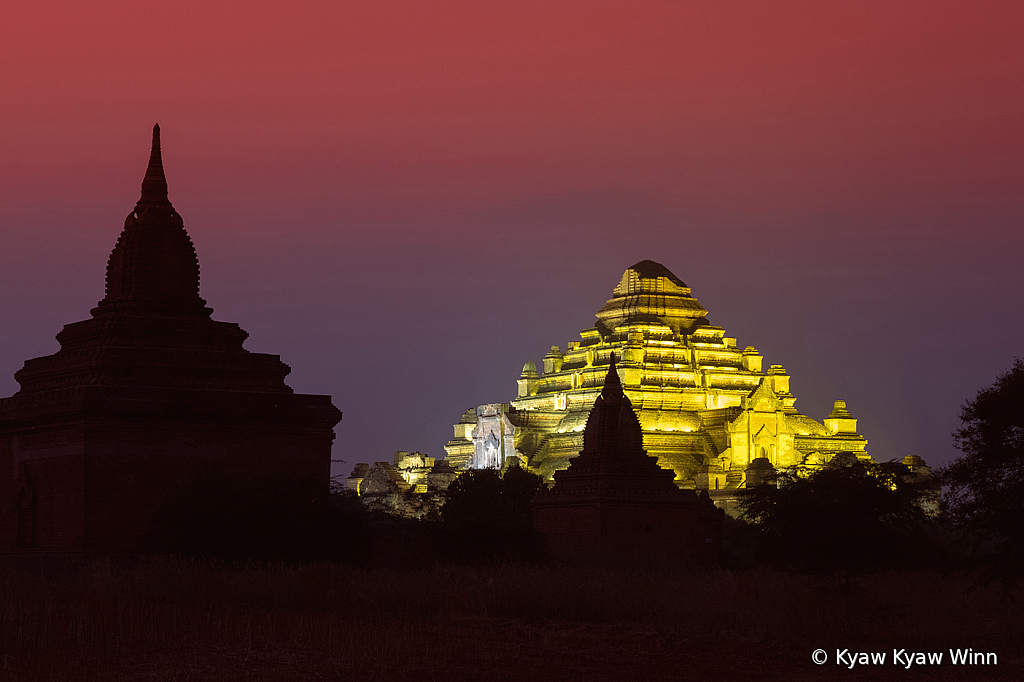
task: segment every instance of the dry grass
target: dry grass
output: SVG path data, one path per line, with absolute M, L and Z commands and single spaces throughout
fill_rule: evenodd
M 965 578 L 927 573 L 894 573 L 865 576 L 854 583 L 848 618 L 840 584 L 835 578 L 752 571 L 649 575 L 508 566 L 480 569 L 449 567 L 362 570 L 341 566 L 273 567 L 234 571 L 166 558 L 125 566 L 103 564 L 0 571 L 0 676 L 4 679 L 272 680 L 329 679 L 389 680 L 411 675 L 423 679 L 703 679 L 767 679 L 915 679 L 917 673 L 896 668 L 853 671 L 810 663 L 812 649 L 843 647 L 885 652 L 895 647 L 926 652 L 962 646 L 999 653 L 1000 666 L 987 669 L 945 666 L 928 672 L 928 679 L 1022 679 L 1023 607 L 994 591 L 968 591 Z

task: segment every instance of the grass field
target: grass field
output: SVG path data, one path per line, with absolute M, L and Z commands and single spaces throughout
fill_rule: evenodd
M 5 567 L 0 576 L 0 678 L 14 680 L 305 680 L 328 679 L 389 680 L 597 680 L 1024 679 L 1024 606 L 995 590 L 969 590 L 969 578 L 925 572 L 873 574 L 854 580 L 848 606 L 838 578 L 761 571 L 648 574 L 510 566 L 487 568 L 445 567 L 366 570 L 325 564 L 294 568 L 279 566 L 234 571 L 170 558 L 155 558 L 128 565 Z M 983 667 L 945 664 L 906 670 L 891 664 L 892 650 L 945 651 L 951 647 L 997 653 L 999 665 Z M 833 663 L 835 648 L 887 652 L 887 665 L 848 670 Z M 811 652 L 819 647 L 829 652 L 830 661 L 821 667 L 811 663 Z

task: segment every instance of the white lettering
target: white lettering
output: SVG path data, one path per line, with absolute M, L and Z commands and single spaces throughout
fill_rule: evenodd
M 908 652 L 904 649 L 897 650 L 893 649 L 893 661 L 894 665 L 903 665 L 907 670 L 914 665 L 941 665 L 943 657 L 943 653 L 939 652 Z M 965 662 L 967 660 L 965 656 L 961 662 Z M 950 650 L 951 656 L 954 650 Z
M 845 666 L 851 669 L 858 665 L 884 665 L 885 663 L 887 654 L 883 652 L 850 652 L 849 649 L 836 649 L 836 664 Z
M 952 664 L 957 665 L 975 665 L 979 664 L 986 665 L 995 665 L 998 661 L 997 654 L 990 652 L 986 653 L 980 652 L 975 652 L 970 648 L 966 649 L 949 649 Z

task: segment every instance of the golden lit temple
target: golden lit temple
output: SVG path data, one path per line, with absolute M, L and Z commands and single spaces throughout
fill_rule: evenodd
M 843 452 L 867 461 L 866 440 L 856 432 L 856 422 L 839 399 L 823 423 L 798 413 L 785 369 L 776 364 L 762 370 L 762 356 L 751 346 L 740 349 L 722 328 L 709 324 L 706 310 L 691 294 L 691 289 L 663 265 L 646 259 L 626 270 L 608 302 L 597 312 L 597 323 L 563 351 L 554 345 L 544 358 L 542 371 L 527 361 L 518 380 L 517 396 L 510 404 L 492 403 L 467 411 L 455 428 L 455 438 L 446 445 L 447 459 L 455 469 L 503 467 L 517 463 L 551 480 L 555 471 L 566 469 L 583 447 L 583 428 L 604 383 L 612 353 L 618 358 L 617 374 L 641 424 L 644 448 L 664 468 L 674 471 L 678 487 L 708 489 L 718 503 L 725 503 L 731 491 L 759 479 L 763 470 L 801 465 L 819 467 Z

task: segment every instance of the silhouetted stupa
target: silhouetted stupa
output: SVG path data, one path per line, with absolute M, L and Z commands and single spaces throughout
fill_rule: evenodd
M 554 472 L 554 487 L 536 494 L 532 502 L 535 528 L 546 536 L 555 557 L 570 562 L 634 565 L 656 562 L 712 565 L 718 561 L 724 512 L 715 507 L 707 493 L 681 489 L 674 483 L 674 473 L 659 466 L 656 458 L 648 455 L 643 447 L 643 433 L 629 397 L 624 393 L 612 353 L 603 386 L 583 429 L 583 448 L 567 469 Z
M 105 296 L 87 320 L 66 325 L 57 336 L 62 348 L 53 355 L 28 360 L 15 377 L 22 388 L 12 397 L 0 400 L 0 454 L 6 463 L 1 490 L 0 547 L 61 551 L 132 549 L 140 545 L 154 510 L 170 490 L 201 474 L 314 476 L 328 486 L 333 428 L 342 416 L 328 396 L 295 394 L 283 381 L 291 369 L 275 355 L 252 353 L 241 347 L 248 334 L 236 324 L 214 321 L 199 292 L 199 266 L 195 249 L 168 197 L 161 157 L 159 127 L 154 127 L 151 155 L 138 202 L 128 217 L 107 264 Z

